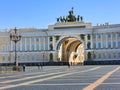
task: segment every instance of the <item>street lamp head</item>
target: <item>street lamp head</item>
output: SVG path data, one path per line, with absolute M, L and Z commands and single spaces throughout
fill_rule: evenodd
M 12 40 L 12 34 L 10 32 L 10 40 Z

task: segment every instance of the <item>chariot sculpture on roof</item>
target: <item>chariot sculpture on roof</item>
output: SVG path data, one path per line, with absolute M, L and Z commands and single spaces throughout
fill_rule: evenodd
M 61 17 L 57 18 L 57 22 L 82 22 L 83 21 L 83 17 L 79 15 L 76 17 L 74 14 L 73 8 L 74 10 L 73 6 L 72 8 L 69 12 L 69 15 L 65 16 L 59 16 Z

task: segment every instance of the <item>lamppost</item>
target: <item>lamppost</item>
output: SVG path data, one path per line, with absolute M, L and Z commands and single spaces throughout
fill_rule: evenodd
M 14 70 L 18 70 L 18 68 L 19 70 L 18 65 L 17 52 L 16 48 L 17 42 L 21 40 L 21 36 L 17 31 L 16 26 L 13 33 L 10 33 L 10 40 L 14 42 L 15 46 L 15 52 L 14 50 L 15 54 L 15 60 L 14 64 L 15 64 Z
M 42 58 L 43 56 L 43 66 L 44 64 L 45 54 L 43 52 Z

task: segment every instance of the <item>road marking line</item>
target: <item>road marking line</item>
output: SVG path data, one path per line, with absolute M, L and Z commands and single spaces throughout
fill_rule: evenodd
M 92 71 L 97 69 L 101 67 L 94 67 L 96 68 L 87 69 L 89 70 L 80 71 L 76 71 L 68 73 L 67 72 L 63 74 L 58 75 L 45 78 L 41 79 L 34 80 L 22 83 L 13 85 L 9 85 L 1 87 L 0 86 L 0 90 L 2 90 L 10 88 L 14 88 L 15 87 L 27 85 L 35 83 L 44 81 L 52 79 L 61 77 L 74 74 L 76 73 L 85 72 Z
M 63 68 L 64 69 L 63 67 L 58 67 L 60 68 L 55 69 L 57 68 L 53 69 L 47 69 L 46 71 L 42 72 L 32 72 L 28 74 L 24 73 L 25 74 L 21 74 L 23 75 L 21 76 L 29 75 L 42 74 L 40 73 L 44 74 L 42 73 L 47 73 L 47 71 L 58 70 Z M 0 77 L 1 78 L 5 78 L 8 77 L 6 78 L 11 77 L 9 78 L 14 77 L 20 76 L 22 75 L 12 75 L 12 76 Z M 18 71 L 17 73 L 19 73 Z M 7 74 L 8 74 L 8 73 L 7 72 Z
M 103 85 L 108 84 L 120 84 L 120 83 L 115 83 L 117 82 L 113 83 L 102 83 Z
M 36 86 L 34 85 L 39 86 L 37 85 L 42 86 L 47 86 L 45 85 L 49 86 L 53 86 L 57 85 L 55 86 L 60 85 L 58 86 L 63 85 L 87 85 L 91 83 L 56 83 L 58 84 L 54 83 L 52 84 L 31 84 L 29 85 L 33 86 L 31 85 Z
M 82 89 L 85 90 L 93 90 L 98 86 L 101 84 L 103 83 L 101 82 L 103 82 L 108 78 L 115 72 L 120 69 L 120 66 L 111 71 L 106 74 L 96 81 L 88 86 Z
M 60 72 L 52 73 L 52 72 L 48 74 L 44 74 L 35 76 L 31 76 L 18 79 L 11 80 L 7 80 L 0 83 L 4 83 L 2 84 L 7 83 L 8 83 L 12 82 L 25 80 L 30 79 L 41 77 L 46 76 L 58 74 L 61 74 L 65 72 L 62 71 Z M 67 69 L 66 72 L 68 72 Z
M 62 71 L 60 72 L 52 73 L 52 72 L 48 74 L 45 74 L 34 76 L 29 77 L 31 76 L 27 77 L 26 77 L 18 79 L 8 80 L 1 82 L 2 84 L 9 83 L 17 81 L 28 80 L 29 79 L 41 77 L 46 76 L 57 74 L 59 74 L 66 73 Z M 67 70 L 65 71 L 69 73 L 68 71 L 70 70 Z M 82 72 L 82 71 L 81 70 L 81 72 Z

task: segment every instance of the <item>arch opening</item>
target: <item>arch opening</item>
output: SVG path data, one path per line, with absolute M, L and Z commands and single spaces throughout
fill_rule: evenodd
M 71 65 L 75 65 L 79 64 L 83 65 L 84 61 L 84 45 L 82 41 L 74 37 L 66 37 L 68 38 L 64 38 L 60 41 L 59 42 L 57 46 L 58 54 L 58 61 L 63 62 L 67 62 Z

